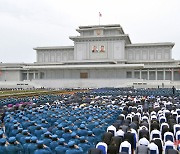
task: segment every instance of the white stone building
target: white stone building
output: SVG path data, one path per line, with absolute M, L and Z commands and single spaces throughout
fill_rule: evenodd
M 64 46 L 42 47 L 36 47 L 37 61 L 31 64 L 23 63 L 16 64 L 2 63 L 0 65 L 0 86 L 5 84 L 16 85 L 18 84 L 23 86 L 24 83 L 35 86 L 60 88 L 81 87 L 110 87 L 133 86 L 142 85 L 140 86 L 155 85 L 170 86 L 173 84 L 180 86 L 180 61 L 174 60 L 172 57 L 172 49 L 175 44 L 170 42 L 156 43 L 141 43 L 136 44 L 132 43 L 128 34 L 125 34 L 121 26 L 118 24 L 116 25 L 105 25 L 81 26 L 76 30 L 81 35 L 77 36 L 70 36 L 69 38 L 74 42 L 74 46 Z

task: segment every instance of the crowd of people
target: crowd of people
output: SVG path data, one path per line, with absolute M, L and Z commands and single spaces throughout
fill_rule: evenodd
M 0 122 L 0 154 L 38 154 L 42 153 L 57 154 L 108 154 L 159 154 L 163 153 L 168 154 L 176 154 L 180 149 L 180 99 L 177 95 L 173 95 L 171 89 L 166 89 L 138 90 L 127 88 L 106 88 L 102 89 L 98 89 L 87 92 L 80 92 L 75 94 L 57 95 L 51 95 L 41 96 L 34 98 L 25 98 L 17 99 L 11 98 L 0 100 L 1 106 L 6 106 L 5 110 Z

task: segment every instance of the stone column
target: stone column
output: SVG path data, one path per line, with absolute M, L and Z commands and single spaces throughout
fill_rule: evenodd
M 140 70 L 140 79 L 142 79 L 142 70 Z
M 165 80 L 165 67 L 163 70 L 163 80 Z
M 174 69 L 172 69 L 171 74 L 171 80 L 174 81 Z
M 33 79 L 35 79 L 35 74 L 36 72 L 34 70 L 33 75 Z
M 155 80 L 157 80 L 157 68 L 155 71 Z
M 29 80 L 29 72 L 27 72 L 27 80 Z

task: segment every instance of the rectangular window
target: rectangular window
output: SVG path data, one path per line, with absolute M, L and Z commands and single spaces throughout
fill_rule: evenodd
M 156 75 L 155 71 L 149 71 L 149 80 L 155 80 L 156 79 Z
M 142 79 L 146 79 L 146 81 L 148 77 L 147 72 L 148 71 L 142 71 Z
M 178 71 L 174 71 L 174 79 L 175 81 L 179 81 L 180 79 L 180 71 L 176 70 Z
M 38 79 L 38 73 L 35 73 L 35 79 Z
M 132 72 L 127 72 L 126 77 L 128 78 L 132 78 Z
M 134 76 L 136 79 L 140 79 L 140 73 L 141 72 L 137 71 L 135 73 L 134 71 Z
M 29 80 L 32 80 L 34 78 L 34 74 L 33 73 L 29 73 Z
M 27 73 L 22 73 L 22 80 L 27 80 Z
M 171 80 L 172 75 L 170 74 L 172 73 L 171 70 L 167 70 L 165 73 L 165 80 Z
M 40 72 L 40 79 L 44 79 L 45 77 L 45 76 L 44 72 Z
M 157 80 L 163 80 L 163 75 L 164 75 L 163 71 L 157 71 Z
M 80 78 L 88 78 L 88 73 L 87 72 L 84 72 L 80 73 Z
M 150 60 L 154 60 L 155 58 L 155 52 L 154 51 L 150 51 L 149 54 Z
M 162 55 L 161 51 L 157 51 L 156 54 L 157 59 L 160 60 L 162 59 Z

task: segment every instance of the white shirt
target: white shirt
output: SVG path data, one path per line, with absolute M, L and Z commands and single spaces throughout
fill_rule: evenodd
M 139 119 L 141 119 L 141 115 L 138 111 L 135 115 L 138 115 Z
M 160 131 L 162 132 L 162 128 L 165 126 L 168 126 L 169 129 L 169 124 L 167 123 L 162 123 L 160 127 Z
M 151 120 L 156 120 L 157 118 L 157 116 L 156 115 L 152 115 L 151 118 Z
M 153 135 L 156 134 L 158 134 L 159 138 L 161 138 L 161 132 L 159 130 L 155 129 L 156 130 L 152 130 L 150 136 L 150 140 L 154 139 L 153 138 Z M 157 138 L 157 137 L 158 136 L 154 137 Z
M 126 147 L 129 148 L 129 153 L 127 154 L 131 154 L 131 144 L 127 141 L 125 141 L 121 143 L 120 147 L 119 152 L 122 152 L 122 147 Z
M 151 114 L 151 116 L 154 115 L 158 114 L 154 111 L 152 111 Z
M 143 116 L 141 120 L 145 120 L 149 121 L 148 117 L 147 116 Z
M 135 129 L 131 128 L 131 133 L 135 134 L 136 139 L 136 143 L 139 139 L 138 138 L 137 131 Z
M 130 118 L 131 123 L 132 121 L 132 115 L 130 114 L 129 113 L 126 117 L 126 119 L 129 119 Z
M 116 132 L 116 127 L 112 125 L 110 125 L 107 129 L 107 133 L 109 130 L 114 131 L 114 136 Z
M 120 129 L 121 130 L 118 130 L 115 134 L 115 136 L 120 136 L 124 137 L 124 131 Z
M 163 151 L 164 150 L 165 151 L 167 146 L 172 146 L 174 150 L 175 148 L 175 147 L 174 143 L 168 140 L 169 141 L 165 142 Z
M 159 154 L 159 150 L 157 145 L 154 143 L 150 143 L 148 146 L 149 150 L 156 150 L 156 154 Z
M 148 146 L 149 145 L 149 141 L 144 137 L 139 140 L 139 145 L 144 145 Z
M 161 120 L 162 120 L 163 118 L 166 123 L 167 121 L 165 116 L 161 116 L 160 118 L 159 116 L 159 124 Z
M 178 123 L 178 118 L 179 120 L 180 116 L 179 114 L 176 118 L 176 123 Z
M 166 142 L 165 139 L 167 135 L 168 135 L 172 136 L 173 140 L 174 143 L 174 136 L 172 132 L 165 132 L 164 135 L 164 144 Z
M 176 132 L 176 137 L 175 135 L 177 141 L 178 139 L 179 134 L 180 136 L 180 130 Z
M 125 115 L 123 114 L 121 114 L 119 115 L 123 117 L 123 121 L 125 119 Z
M 107 154 L 107 148 L 108 148 L 106 143 L 102 142 L 99 142 L 96 146 L 97 149 L 99 145 L 101 145 L 105 147 L 105 150 L 106 154 Z
M 180 129 L 180 124 L 176 124 L 173 126 L 174 130 L 173 128 L 174 132 L 174 135 L 176 135 L 176 128 L 178 128 L 179 127 Z

